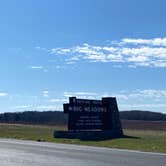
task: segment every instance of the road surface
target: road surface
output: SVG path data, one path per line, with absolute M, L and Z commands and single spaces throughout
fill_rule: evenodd
M 103 148 L 83 146 L 74 145 L 60 144 L 40 142 L 26 141 L 17 140 L 9 139 L 0 139 L 0 166 L 166 166 L 166 154 L 149 153 L 134 151 L 123 150 Z

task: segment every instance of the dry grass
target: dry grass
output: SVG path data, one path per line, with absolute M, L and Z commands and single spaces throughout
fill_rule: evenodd
M 11 124 L 0 124 L 0 137 L 6 138 L 27 139 L 25 140 L 45 141 L 51 142 L 66 143 L 77 144 L 86 145 L 97 146 L 113 148 L 119 148 L 130 149 L 146 151 L 161 152 L 162 152 L 166 153 L 166 131 L 162 130 L 149 130 L 144 125 L 145 130 L 143 129 L 124 129 L 125 136 L 126 135 L 134 137 L 132 138 L 122 138 L 105 140 L 97 141 L 90 140 L 88 141 L 77 139 L 71 139 L 53 138 L 53 132 L 56 130 L 66 130 L 66 127 L 62 126 L 53 126 L 33 125 Z M 131 121 L 130 124 L 131 126 Z

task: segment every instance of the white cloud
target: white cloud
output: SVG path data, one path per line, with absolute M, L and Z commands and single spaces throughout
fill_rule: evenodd
M 127 61 L 132 62 L 139 62 L 137 63 L 142 62 L 143 62 L 143 63 L 149 60 L 148 59 L 148 58 L 144 56 L 133 56 L 127 59 L 129 60 Z
M 12 109 L 22 111 L 31 111 L 35 110 L 39 111 L 43 111 L 54 110 L 52 111 L 57 110 L 62 110 L 62 106 L 60 105 L 17 105 L 19 106 L 15 106 L 10 109 Z
M 64 92 L 63 96 L 64 94 L 64 97 L 70 97 L 74 96 L 80 98 L 95 98 L 99 96 L 98 93 L 90 92 Z
M 37 50 L 49 52 L 49 50 L 43 47 L 37 46 L 34 48 Z
M 138 45 L 139 44 L 146 45 L 161 46 L 166 46 L 166 37 L 162 38 L 158 38 L 148 39 L 136 39 L 128 38 L 122 39 L 121 45 L 122 44 L 133 44 Z
M 49 98 L 49 91 L 46 90 L 42 92 L 42 96 L 46 98 Z
M 117 95 L 113 95 L 116 97 L 121 100 L 121 99 L 124 100 L 128 100 L 128 96 L 124 94 L 115 94 Z
M 166 67 L 166 38 L 143 39 L 136 39 L 126 38 L 119 41 L 114 42 L 114 44 L 101 46 L 102 45 L 90 45 L 86 43 L 82 44 L 84 45 L 62 48 L 53 48 L 48 51 L 51 54 L 60 55 L 64 56 L 65 60 L 64 63 L 69 64 L 81 61 L 94 62 L 108 63 L 112 63 L 117 64 L 113 66 L 116 66 L 122 64 L 124 64 L 130 67 L 130 66 L 135 67 L 139 66 L 150 67 Z
M 8 96 L 8 93 L 2 92 L 0 92 L 0 97 L 4 97 Z
M 30 66 L 31 69 L 43 69 L 43 66 Z
M 103 97 L 116 97 L 118 101 L 118 105 L 120 110 L 127 110 L 138 109 L 142 110 L 161 111 L 165 111 L 166 107 L 165 100 L 166 102 L 166 91 L 165 89 L 161 90 L 153 89 L 147 89 L 141 90 L 137 89 L 139 90 L 125 91 L 124 90 L 116 93 L 102 92 L 104 93 L 86 92 L 64 92 L 64 96 L 68 101 L 68 97 L 76 96 L 77 98 L 94 99 L 99 99 L 99 100 Z M 60 100 L 55 100 L 55 102 L 58 101 Z M 66 102 L 65 100 L 64 102 Z
M 50 110 L 58 110 L 62 109 L 62 106 L 56 105 L 40 105 L 38 106 L 34 106 L 33 109 L 40 110 L 45 110 L 43 111 Z
M 63 93 L 58 95 L 60 97 L 57 97 L 57 94 L 52 91 L 46 89 L 38 96 L 33 96 L 29 97 L 21 95 L 19 96 L 12 96 L 20 100 L 20 102 L 23 97 L 25 102 L 21 102 L 23 103 L 12 108 L 15 110 L 19 110 L 23 111 L 28 110 L 62 110 L 63 108 L 63 103 L 69 102 L 68 101 L 68 97 L 70 97 L 74 96 L 78 98 L 91 99 L 95 99 L 99 100 L 103 97 L 116 97 L 118 102 L 118 105 L 121 111 L 122 110 L 139 109 L 143 110 L 149 109 L 147 110 L 157 111 L 162 110 L 162 111 L 166 110 L 166 102 L 165 104 L 166 98 L 166 89 L 148 89 L 138 90 L 140 89 L 128 91 L 124 90 L 117 92 L 112 93 L 108 92 L 97 92 L 79 91 L 69 92 L 67 91 Z
M 53 53 L 62 54 L 70 53 L 71 51 L 71 49 L 69 48 L 54 48 L 56 49 L 52 48 L 54 49 L 49 50 L 50 54 L 55 54 Z
M 161 97 L 166 97 L 166 90 L 158 90 L 151 89 L 147 90 L 144 90 L 140 92 L 147 95 L 147 96 L 160 98 Z
M 108 96 L 116 97 L 121 100 L 139 99 L 143 99 L 141 98 L 147 99 L 149 98 L 154 99 L 161 98 L 166 99 L 166 90 L 160 90 L 150 89 L 146 89 L 144 90 L 136 90 L 130 91 L 128 92 L 124 91 L 117 93 L 113 93 L 105 92 L 101 93 L 89 92 L 64 92 L 63 96 L 66 97 L 76 96 L 76 97 L 93 98 L 110 97 Z
M 52 98 L 54 99 L 50 99 L 49 102 L 53 103 L 60 102 L 67 102 L 69 100 L 61 98 L 60 99 L 58 98 Z
M 14 109 L 20 109 L 18 110 L 25 109 L 31 109 L 32 107 L 32 105 L 18 105 L 20 106 L 15 106 L 11 108 Z
M 47 66 L 28 66 L 28 68 L 34 70 L 39 71 L 48 72 L 49 71 L 49 67 Z

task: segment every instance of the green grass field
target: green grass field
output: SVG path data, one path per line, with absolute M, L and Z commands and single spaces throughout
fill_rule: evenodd
M 52 126 L 32 125 L 23 125 L 17 124 L 19 125 L 4 124 L 0 124 L 0 137 L 3 138 L 12 138 L 29 140 L 42 141 L 54 142 L 61 143 L 67 143 L 74 144 L 87 145 L 104 147 L 115 148 L 129 149 L 136 150 L 147 151 L 158 152 L 162 152 L 166 153 L 166 131 L 152 130 L 136 130 L 126 129 L 124 130 L 124 134 L 130 136 L 137 137 L 139 138 L 122 138 L 106 140 L 98 141 L 85 141 L 77 139 L 71 139 L 53 138 L 53 134 L 54 130 L 65 130 L 65 127 L 57 126 Z

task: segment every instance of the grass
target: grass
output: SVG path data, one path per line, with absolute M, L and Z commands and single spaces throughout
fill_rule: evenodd
M 106 140 L 98 141 L 85 141 L 77 139 L 71 139 L 53 138 L 53 134 L 54 130 L 65 130 L 65 127 L 61 126 L 50 126 L 34 125 L 6 124 L 0 124 L 0 137 L 3 138 L 12 138 L 28 140 L 43 141 L 51 142 L 64 143 L 76 144 L 85 145 L 96 146 L 113 148 L 117 148 L 128 149 L 146 151 L 157 152 L 161 152 L 166 153 L 166 131 L 152 130 L 138 130 L 124 129 L 125 136 L 126 135 L 134 137 L 139 137 L 137 138 L 122 138 Z

